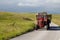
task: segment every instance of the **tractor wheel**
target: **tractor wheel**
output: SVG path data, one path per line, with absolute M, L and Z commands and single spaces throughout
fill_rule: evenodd
M 50 24 L 47 24 L 47 30 L 51 29 L 50 28 Z
M 39 28 L 38 24 L 37 26 L 36 24 L 35 30 L 38 30 Z
M 47 19 L 47 30 L 51 29 L 50 28 L 50 21 L 51 20 Z

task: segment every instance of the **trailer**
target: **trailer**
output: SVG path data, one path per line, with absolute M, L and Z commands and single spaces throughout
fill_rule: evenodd
M 46 26 L 48 31 L 49 27 L 50 29 L 51 18 L 52 20 L 52 15 L 51 14 L 47 14 L 47 12 L 40 12 L 42 13 L 37 13 L 36 18 L 37 22 L 36 27 L 35 29 L 38 30 L 36 29 L 41 29 L 45 27 Z

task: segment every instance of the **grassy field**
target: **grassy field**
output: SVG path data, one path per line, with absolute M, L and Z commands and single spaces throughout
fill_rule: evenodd
M 60 25 L 60 14 L 53 14 L 52 17 L 52 21 L 57 24 Z
M 28 31 L 33 29 L 35 25 L 34 23 L 36 19 L 35 17 L 36 17 L 34 13 L 20 13 L 8 12 L 0 12 L 0 40 L 7 40 L 11 38 L 22 34 L 26 32 L 28 32 Z M 60 25 L 60 14 L 53 14 L 52 17 L 52 21 L 57 24 Z
M 5 12 L 0 12 L 0 40 L 7 40 L 11 38 L 22 34 L 34 28 L 35 24 L 34 26 L 35 14 L 33 13 L 28 13 L 30 14 L 26 13 L 19 13 L 21 14 L 17 13 Z

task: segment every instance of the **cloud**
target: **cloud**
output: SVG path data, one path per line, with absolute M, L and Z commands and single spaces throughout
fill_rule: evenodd
M 20 1 L 17 5 L 20 6 L 29 6 L 34 7 L 45 6 L 51 6 L 51 7 L 55 6 L 59 6 L 60 4 L 60 0 L 24 0 Z
M 37 7 L 43 6 L 46 7 L 51 6 L 51 7 L 55 6 L 59 6 L 60 4 L 60 0 L 1 0 L 0 3 L 0 4 L 5 5 L 9 5 L 16 4 L 18 6 L 24 6 Z
M 60 11 L 60 0 L 0 0 L 0 7 L 1 5 L 0 9 L 2 9 L 3 7 L 3 9 L 7 8 L 10 9 L 8 8 L 16 9 L 14 8 L 18 9 L 22 9 L 20 11 L 23 9 L 25 11 L 31 10 L 29 11 L 33 10 L 36 11 L 34 10 L 38 11 L 37 10 L 39 11 L 44 10 L 45 12 L 45 10 L 49 11 L 52 10 L 50 11 L 56 10 Z
M 31 7 L 35 6 L 33 7 L 38 6 L 45 4 L 44 3 L 44 1 L 40 0 L 26 0 L 21 2 L 20 3 L 19 1 L 18 6 L 33 6 Z
M 55 3 L 60 3 L 60 0 L 46 0 L 47 3 L 52 3 L 57 4 Z
M 11 5 L 19 2 L 19 0 L 0 0 L 0 5 Z

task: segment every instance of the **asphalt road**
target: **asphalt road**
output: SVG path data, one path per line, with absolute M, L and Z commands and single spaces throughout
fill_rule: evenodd
M 60 40 L 60 31 L 58 30 L 46 30 L 46 26 L 45 28 L 37 30 L 35 30 L 31 32 L 24 34 L 15 38 L 9 40 Z M 51 23 L 50 26 L 53 27 L 51 26 L 55 27 L 57 27 L 59 26 L 53 23 Z

